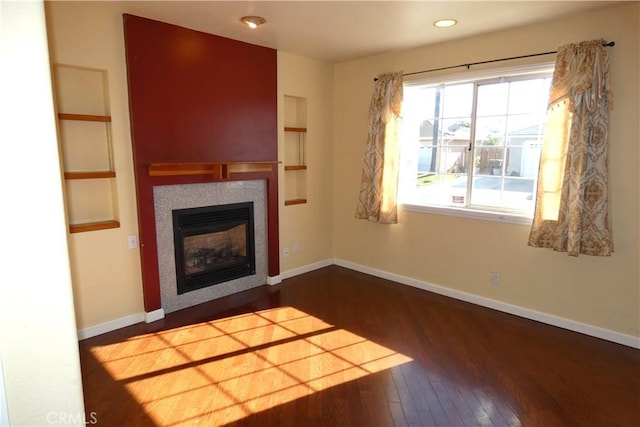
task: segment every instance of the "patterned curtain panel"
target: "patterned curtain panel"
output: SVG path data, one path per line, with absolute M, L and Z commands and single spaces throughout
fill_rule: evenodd
M 572 256 L 582 254 L 598 256 L 610 256 L 613 250 L 609 208 L 608 167 L 608 118 L 612 105 L 612 93 L 610 89 L 608 57 L 601 39 L 562 46 L 558 51 L 552 84 L 538 182 L 535 213 L 528 244 L 534 247 L 543 247 L 565 252 Z
M 398 137 L 403 91 L 403 79 L 402 72 L 385 74 L 378 76 L 371 101 L 369 112 L 369 128 L 359 198 L 356 211 L 356 218 L 368 220 L 374 222 L 390 224 L 397 223 L 397 200 L 399 150 Z

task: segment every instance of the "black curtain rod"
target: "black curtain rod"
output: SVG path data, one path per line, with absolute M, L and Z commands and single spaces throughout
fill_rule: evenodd
M 430 72 L 439 71 L 463 67 L 470 69 L 471 66 L 484 64 L 504 61 L 518 59 L 541 56 L 545 55 L 556 54 L 558 51 L 548 51 L 550 52 L 545 52 L 511 57 L 489 60 L 457 65 L 438 68 L 419 71 L 408 73 L 403 74 L 404 77 L 412 75 L 420 74 Z M 615 46 L 615 41 L 611 41 L 603 44 L 604 47 L 611 47 Z M 377 76 L 374 81 L 378 80 Z

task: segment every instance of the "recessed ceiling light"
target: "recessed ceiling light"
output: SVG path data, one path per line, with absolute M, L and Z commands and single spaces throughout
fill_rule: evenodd
M 457 24 L 457 20 L 453 19 L 442 19 L 434 22 L 433 24 L 435 27 L 442 28 L 449 27 L 453 26 Z
M 240 19 L 245 25 L 252 29 L 258 28 L 256 27 L 263 24 L 267 21 L 263 18 L 258 16 L 245 16 Z

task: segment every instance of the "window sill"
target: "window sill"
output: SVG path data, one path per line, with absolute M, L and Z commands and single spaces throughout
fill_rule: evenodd
M 489 211 L 465 208 L 426 206 L 407 203 L 400 203 L 400 209 L 415 212 L 451 216 L 473 219 L 492 221 L 496 222 L 526 225 L 531 225 L 532 221 L 531 217 L 510 213 Z

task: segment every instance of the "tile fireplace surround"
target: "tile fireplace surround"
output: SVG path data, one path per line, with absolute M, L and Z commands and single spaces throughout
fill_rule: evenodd
M 246 180 L 244 181 L 232 181 L 201 183 L 153 186 L 153 188 L 161 303 L 164 312 L 168 313 L 265 284 L 267 280 L 267 260 L 268 256 L 267 243 L 266 185 L 264 180 Z M 179 295 L 177 293 L 173 230 L 172 209 L 178 209 L 218 205 L 253 201 L 254 205 L 256 274 L 199 289 Z

